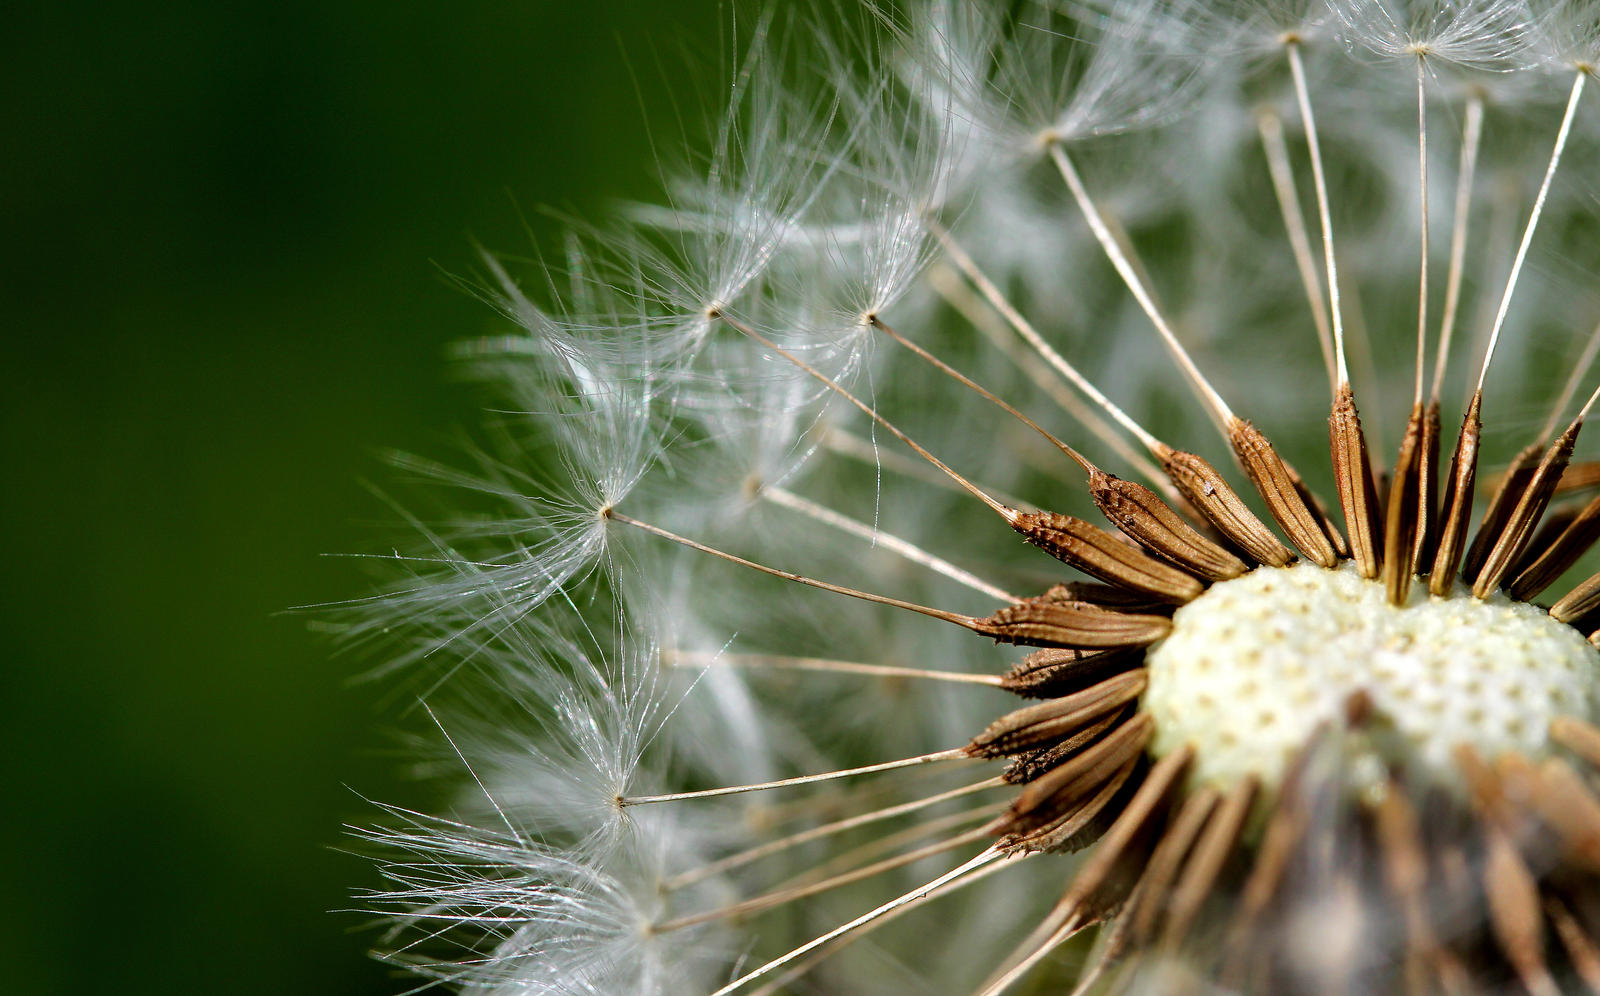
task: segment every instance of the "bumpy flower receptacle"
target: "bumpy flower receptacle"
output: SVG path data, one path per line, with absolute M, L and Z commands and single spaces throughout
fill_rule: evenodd
M 1490 758 L 1511 751 L 1538 758 L 1550 754 L 1549 723 L 1562 714 L 1595 720 L 1600 654 L 1576 629 L 1558 623 L 1537 607 L 1498 596 L 1480 602 L 1466 587 L 1443 599 L 1415 586 L 1405 607 L 1390 606 L 1381 583 L 1363 579 L 1352 561 L 1333 571 L 1302 563 L 1286 568 L 1261 568 L 1242 578 L 1219 583 L 1174 614 L 1172 634 L 1148 653 L 1149 687 L 1143 706 L 1156 718 L 1155 754 L 1166 754 L 1187 742 L 1197 750 L 1192 780 L 1225 787 L 1250 773 L 1273 785 L 1320 724 L 1340 724 L 1351 696 L 1364 695 L 1371 707 L 1364 721 L 1369 746 L 1351 765 L 1351 777 L 1365 785 L 1377 785 L 1395 762 L 1441 785 L 1460 782 L 1451 751 L 1465 742 Z

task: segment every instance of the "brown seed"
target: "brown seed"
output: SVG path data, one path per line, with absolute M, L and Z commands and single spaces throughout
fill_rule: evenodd
M 1596 497 L 1585 506 L 1515 579 L 1509 589 L 1512 598 L 1527 602 L 1540 594 L 1577 562 L 1600 538 L 1600 497 Z M 1533 548 L 1537 549 L 1539 545 L 1536 538 Z
M 1570 464 L 1563 474 L 1557 489 L 1557 494 L 1600 487 L 1600 461 L 1583 461 Z
M 1467 969 L 1456 956 L 1440 946 L 1428 906 L 1427 879 L 1428 859 L 1417 812 L 1411 804 L 1402 785 L 1390 780 L 1373 814 L 1377 841 L 1382 852 L 1385 883 L 1401 908 L 1406 930 L 1407 953 L 1405 970 L 1409 991 L 1429 991 L 1422 981 L 1424 971 L 1431 971 L 1441 982 L 1446 993 L 1464 992 L 1468 981 Z
M 1166 927 L 1163 933 L 1163 944 L 1171 949 L 1186 938 L 1227 861 L 1237 847 L 1257 792 L 1257 778 L 1253 775 L 1247 775 L 1230 788 L 1199 838 L 1172 894 Z
M 1091 796 L 1069 811 L 1033 830 L 1009 835 L 1001 840 L 999 845 L 1016 851 L 1037 852 L 1073 852 L 1092 842 L 1097 832 L 1111 812 L 1110 806 L 1139 765 L 1141 759 L 1135 752 Z
M 1441 430 L 1440 407 L 1438 401 L 1430 401 L 1425 408 L 1418 459 L 1419 464 L 1416 536 L 1413 549 L 1412 572 L 1416 575 L 1425 574 L 1431 567 L 1436 547 L 1439 526 L 1438 515 L 1439 466 Z
M 1176 602 L 1187 602 L 1198 596 L 1205 588 L 1196 578 L 1140 552 L 1119 537 L 1078 518 L 1049 512 L 1015 512 L 1010 517 L 1013 528 L 1031 543 L 1060 560 L 1098 579 Z
M 1408 599 L 1412 578 L 1418 519 L 1424 415 L 1422 406 L 1417 404 L 1408 423 L 1400 447 L 1388 500 L 1384 531 L 1383 575 L 1388 599 L 1393 606 L 1404 606 Z
M 1554 604 L 1549 611 L 1551 616 L 1561 623 L 1573 624 L 1581 620 L 1600 606 L 1600 573 L 1596 573 L 1577 586 L 1570 592 Z
M 1078 731 L 1067 738 L 1014 757 L 1008 764 L 1002 776 L 1006 783 L 1020 785 L 1033 781 L 1059 766 L 1071 757 L 1099 739 L 1103 735 L 1130 717 L 1137 707 L 1130 704 Z
M 1506 796 L 1505 787 L 1500 777 L 1484 760 L 1475 747 L 1464 742 L 1457 745 L 1451 753 L 1466 784 L 1470 798 L 1475 808 L 1490 819 L 1503 820 L 1510 818 L 1515 812 Z
M 1600 804 L 1581 777 L 1564 761 L 1552 757 L 1541 764 L 1535 777 L 1534 805 L 1544 822 L 1552 828 L 1560 839 L 1565 857 L 1569 862 L 1590 872 L 1600 872 Z
M 1557 898 L 1546 896 L 1545 909 L 1575 971 L 1591 993 L 1600 993 L 1600 948 L 1579 923 L 1570 910 Z
M 1080 922 L 1092 920 L 1116 896 L 1119 886 L 1119 874 L 1130 861 L 1129 852 L 1166 802 L 1168 796 L 1194 757 L 1194 749 L 1186 745 L 1158 760 L 1150 769 L 1138 789 L 1077 873 L 1057 908 Z
M 1542 910 L 1537 883 L 1504 831 L 1490 824 L 1486 829 L 1487 853 L 1482 876 L 1494 936 L 1521 981 L 1534 996 L 1559 996 L 1559 991 L 1550 976 L 1545 960 Z
M 1229 932 L 1223 978 L 1231 984 L 1241 977 L 1252 950 L 1250 942 L 1259 919 L 1277 894 L 1289 868 L 1290 862 L 1305 834 L 1308 817 L 1303 801 L 1298 796 L 1297 787 L 1286 781 L 1269 816 L 1240 896 L 1240 903 Z
M 1239 989 L 1252 967 L 1261 964 L 1254 941 L 1258 926 L 1286 878 L 1292 861 L 1305 838 L 1311 817 L 1301 787 L 1306 769 L 1325 735 L 1327 728 L 1320 728 L 1301 748 L 1279 791 L 1242 889 L 1236 911 L 1228 928 L 1221 977 L 1226 985 Z
M 1303 498 L 1294 478 L 1265 436 L 1249 422 L 1236 419 L 1229 426 L 1230 441 L 1246 473 L 1266 503 L 1270 512 L 1291 541 L 1308 559 L 1322 567 L 1331 568 L 1337 563 L 1336 553 L 1317 516 Z
M 1027 785 L 1014 801 L 1001 825 L 1000 832 L 1004 835 L 1020 835 L 1039 828 L 1076 808 L 1083 800 L 1098 790 L 1110 776 L 1139 755 L 1152 733 L 1153 721 L 1148 714 L 1140 714 L 1079 754 Z
M 1565 470 L 1555 490 L 1556 495 L 1564 495 L 1600 487 L 1600 461 L 1573 461 Z M 1487 480 L 1486 488 L 1498 489 L 1506 477 L 1507 470 L 1493 475 Z
M 1351 557 L 1351 552 L 1344 537 L 1332 518 L 1326 505 L 1318 495 L 1312 491 L 1293 465 L 1285 459 L 1284 467 L 1301 499 L 1316 518 L 1324 533 L 1328 538 L 1338 558 L 1345 559 Z
M 1087 602 L 1095 604 L 1102 604 L 1098 598 L 1088 596 L 1092 594 L 1120 592 L 1126 590 L 1096 582 L 1055 583 L 1043 593 L 1023 600 L 1023 604 L 1044 604 L 1066 602 Z
M 1513 578 L 1517 577 L 1538 559 L 1582 512 L 1583 503 L 1567 502 L 1557 504 L 1552 500 L 1535 533 L 1513 565 L 1508 575 Z
M 1144 776 L 1136 791 L 1122 808 L 1076 874 L 1069 887 L 1044 920 L 1030 932 L 1007 961 L 1008 966 L 1047 951 L 1096 922 L 1122 896 L 1120 886 L 1138 861 L 1139 851 L 1133 846 L 1146 836 L 1144 831 L 1164 808 L 1167 796 L 1193 758 L 1193 749 L 1185 746 L 1156 762 Z M 997 978 L 992 976 L 984 987 L 995 985 Z
M 1041 597 L 1048 601 L 1078 601 L 1123 611 L 1169 613 L 1175 608 L 1172 603 L 1149 595 L 1101 582 L 1075 581 L 1054 585 Z
M 1140 880 L 1135 895 L 1121 913 L 1121 918 L 1131 918 L 1133 943 L 1142 945 L 1150 940 L 1161 915 L 1170 903 L 1172 885 L 1194 843 L 1221 797 L 1221 793 L 1213 787 L 1204 786 L 1186 798 L 1155 848 Z
M 1503 531 L 1496 540 L 1473 583 L 1473 594 L 1481 600 L 1496 590 L 1532 535 L 1549 502 L 1555 486 L 1570 459 L 1582 422 L 1578 420 L 1573 422 L 1539 462 L 1514 508 L 1506 520 Z
M 1426 859 L 1416 812 L 1408 800 L 1403 786 L 1391 780 L 1384 787 L 1383 797 L 1374 809 L 1376 835 L 1383 852 L 1384 880 L 1390 890 L 1408 907 L 1421 898 L 1426 878 Z
M 1009 755 L 1068 735 L 1120 707 L 1143 692 L 1147 683 L 1147 672 L 1141 668 L 1118 675 L 1077 693 L 1019 709 L 998 718 L 970 742 L 966 750 L 973 757 L 995 757 Z
M 1121 963 L 1132 939 L 1131 913 L 1144 905 L 1143 896 L 1149 891 L 1147 887 L 1148 875 L 1142 875 L 1115 917 L 1103 927 L 1075 979 L 1075 985 L 1068 996 L 1086 996 L 1090 993 L 1103 991 L 1099 980 L 1110 967 L 1121 966 L 1123 978 L 1111 985 L 1110 991 L 1115 992 L 1126 988 L 1124 983 L 1131 968 Z
M 1145 646 L 1165 637 L 1173 625 L 1169 619 L 1160 616 L 1119 613 L 1085 603 L 1066 602 L 1054 603 L 1025 602 L 1002 608 L 988 618 L 972 620 L 969 628 L 1002 643 L 1033 646 L 1099 649 Z
M 1102 513 L 1119 529 L 1156 555 L 1201 578 L 1217 581 L 1238 577 L 1249 569 L 1243 561 L 1196 531 L 1152 491 L 1138 484 L 1117 478 L 1097 469 L 1090 474 L 1090 493 Z
M 1568 749 L 1592 767 L 1600 770 L 1600 729 L 1575 717 L 1563 716 L 1552 721 L 1549 732 L 1552 739 Z
M 1157 454 L 1168 477 L 1185 496 L 1228 540 L 1256 563 L 1282 568 L 1293 562 L 1295 557 L 1250 509 L 1213 466 L 1196 454 L 1164 448 Z
M 1529 445 L 1514 458 L 1509 468 L 1499 476 L 1498 482 L 1471 546 L 1463 560 L 1461 568 L 1463 579 L 1469 582 L 1475 581 L 1493 546 L 1497 542 L 1546 452 L 1542 442 Z
M 1478 450 L 1481 433 L 1481 391 L 1473 395 L 1464 419 L 1453 455 L 1450 474 L 1446 481 L 1435 554 L 1429 581 L 1430 594 L 1441 597 L 1449 595 L 1462 559 L 1473 506 Z
M 1334 473 L 1352 555 L 1362 576 L 1369 579 L 1376 579 L 1380 571 L 1382 535 L 1379 524 L 1378 503 L 1366 441 L 1350 385 L 1346 382 L 1340 386 L 1329 416 L 1329 438 Z
M 1051 648 L 1031 652 L 1001 679 L 1001 689 L 1026 698 L 1050 698 L 1069 694 L 1139 664 L 1144 656 L 1141 648 L 1104 651 L 1097 653 Z

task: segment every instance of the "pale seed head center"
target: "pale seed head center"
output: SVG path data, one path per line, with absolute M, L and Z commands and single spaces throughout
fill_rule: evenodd
M 1460 785 L 1452 755 L 1458 744 L 1469 743 L 1487 758 L 1514 751 L 1536 759 L 1552 753 L 1548 726 L 1558 715 L 1596 721 L 1600 655 L 1579 632 L 1550 618 L 1544 610 L 1497 595 L 1481 602 L 1466 589 L 1439 599 L 1416 585 L 1406 607 L 1390 606 L 1382 582 L 1364 580 L 1349 561 L 1333 571 L 1303 563 L 1280 569 L 1262 567 L 1243 577 L 1219 583 L 1175 613 L 1172 633 L 1148 654 L 1149 683 L 1143 706 L 1157 722 L 1152 751 L 1161 756 L 1187 743 L 1196 748 L 1194 782 L 1225 786 L 1250 773 L 1275 786 L 1298 751 L 1320 727 L 1346 729 L 1348 704 L 1359 697 L 1369 704 L 1359 730 L 1349 730 L 1350 762 L 1346 768 L 1353 789 L 1371 788 L 1392 767 L 1403 767 L 1411 778 L 1442 785 Z

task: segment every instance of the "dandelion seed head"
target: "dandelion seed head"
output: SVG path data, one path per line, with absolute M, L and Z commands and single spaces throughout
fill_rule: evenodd
M 1339 36 L 1346 43 L 1385 58 L 1421 58 L 1489 71 L 1505 71 L 1524 65 L 1532 14 L 1521 0 L 1421 0 L 1407 3 L 1394 0 L 1335 0 L 1328 5 L 1339 24 Z
M 1573 71 L 1593 77 L 1600 59 L 1600 7 L 1590 0 L 1553 0 L 1535 8 L 1530 49 L 1535 64 L 1554 72 Z
M 808 13 L 774 6 L 731 66 L 700 153 L 661 163 L 662 200 L 586 226 L 527 268 L 487 255 L 466 285 L 512 325 L 461 352 L 496 394 L 477 470 L 407 463 L 467 496 L 423 535 L 406 575 L 351 630 L 398 647 L 391 669 L 423 673 L 442 765 L 464 776 L 446 817 L 392 810 L 369 838 L 392 854 L 372 907 L 397 914 L 388 955 L 434 980 L 510 993 L 1018 992 L 1415 993 L 1600 988 L 1600 573 L 1600 473 L 1583 430 L 1600 342 L 1592 283 L 1595 4 L 1512 0 L 1029 0 L 1011 5 L 935 0 L 835 13 L 852 27 L 826 34 Z

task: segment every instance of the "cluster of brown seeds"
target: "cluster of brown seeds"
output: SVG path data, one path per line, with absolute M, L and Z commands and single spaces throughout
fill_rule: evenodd
M 965 748 L 971 756 L 1011 759 L 1004 778 L 1022 790 L 993 828 L 1007 851 L 1062 851 L 1098 843 L 1049 918 L 996 976 L 995 991 L 1068 937 L 1105 920 L 1090 980 L 1139 951 L 1183 952 L 1186 969 L 1253 992 L 1295 992 L 1315 976 L 1317 992 L 1494 992 L 1510 979 L 1538 994 L 1561 991 L 1554 980 L 1571 977 L 1600 992 L 1600 804 L 1592 790 L 1594 770 L 1581 773 L 1556 754 L 1537 760 L 1514 754 L 1485 760 L 1467 743 L 1456 752 L 1469 800 L 1414 789 L 1399 757 L 1377 802 L 1355 800 L 1338 772 L 1340 743 L 1372 721 L 1371 702 L 1352 695 L 1343 730 L 1323 729 L 1280 786 L 1245 777 L 1226 790 L 1184 784 L 1193 748 L 1149 756 L 1154 722 L 1138 705 L 1147 683 L 1144 649 L 1169 633 L 1173 608 L 1195 599 L 1207 585 L 1295 560 L 1213 467 L 1197 455 L 1168 450 L 1159 456 L 1184 500 L 1182 515 L 1150 490 L 1090 467 L 1090 494 L 1121 536 L 1074 517 L 1041 512 L 1004 512 L 1023 538 L 1100 582 L 1068 584 L 961 625 L 1002 642 L 1039 647 L 1005 675 L 1000 687 L 1042 701 L 999 718 Z M 1595 464 L 1569 465 L 1582 417 L 1552 442 L 1530 445 L 1499 478 L 1477 534 L 1467 545 L 1481 422 L 1478 396 L 1467 411 L 1441 507 L 1433 508 L 1439 442 L 1437 405 L 1413 411 L 1393 474 L 1375 481 L 1352 393 L 1346 384 L 1336 396 L 1329 424 L 1332 457 L 1349 540 L 1258 428 L 1237 419 L 1230 426 L 1235 456 L 1298 554 L 1327 569 L 1349 558 L 1400 607 L 1420 573 L 1435 595 L 1450 595 L 1459 575 L 1479 600 L 1501 591 L 1522 602 L 1539 596 L 1600 538 L 1600 498 L 1549 508 L 1557 494 L 1585 490 L 1597 482 Z M 1345 907 L 1348 958 L 1338 973 L 1304 959 L 1315 938 L 1271 915 L 1274 908 L 1324 887 L 1363 897 Z M 1600 574 L 1556 601 L 1550 616 L 1588 631 L 1600 602 Z M 1552 725 L 1550 739 L 1600 769 L 1600 730 L 1570 716 Z M 1215 894 L 1239 897 L 1205 922 L 1206 946 L 1187 945 Z M 1561 944 L 1548 950 L 1546 928 Z
M 1402 612 L 1419 578 L 1436 597 L 1537 598 L 1600 538 L 1600 498 L 1551 507 L 1558 495 L 1586 491 L 1600 481 L 1600 464 L 1569 464 L 1589 404 L 1555 440 L 1533 444 L 1498 478 L 1476 534 L 1466 542 L 1475 496 L 1481 397 L 1472 397 L 1438 503 L 1438 404 L 1414 406 L 1393 473 L 1375 477 L 1349 384 L 1336 391 L 1328 431 L 1345 532 L 1258 428 L 1228 413 L 1225 423 L 1235 457 L 1290 545 L 1284 544 L 1208 461 L 1156 441 L 1149 448 L 1171 484 L 1168 496 L 1109 474 L 999 399 L 874 318 L 874 325 L 1040 432 L 1088 473 L 1090 495 L 1116 532 L 1072 516 L 1011 508 L 970 483 L 849 392 L 748 326 L 717 316 L 819 379 L 989 506 L 1025 540 L 1096 580 L 1061 584 L 979 618 L 834 585 L 737 558 L 613 511 L 612 518 L 772 575 L 945 620 L 1000 642 L 1037 648 L 992 684 L 1035 702 L 998 718 L 963 747 L 902 761 L 759 786 L 623 800 L 627 804 L 754 789 L 959 758 L 1008 760 L 1004 775 L 960 791 L 1018 786 L 1013 802 L 986 825 L 869 865 L 725 908 L 666 922 L 664 930 L 760 910 L 989 837 L 992 846 L 956 872 L 729 985 L 726 993 L 817 946 L 847 944 L 863 924 L 981 877 L 974 868 L 990 860 L 1092 848 L 1049 915 L 990 977 L 984 996 L 1005 992 L 1072 937 L 1099 926 L 1094 955 L 1078 981 L 1080 993 L 1102 983 L 1122 992 L 1142 978 L 1157 991 L 1190 991 L 1206 978 L 1240 992 L 1497 992 L 1511 984 L 1544 996 L 1575 980 L 1600 993 L 1600 802 L 1591 786 L 1600 774 L 1600 731 L 1580 715 L 1551 723 L 1541 754 L 1482 757 L 1470 742 L 1455 750 L 1455 793 L 1403 751 L 1386 753 L 1379 791 L 1355 791 L 1348 750 L 1384 722 L 1369 695 L 1357 687 L 1337 721 L 1321 723 L 1280 780 L 1246 773 L 1221 786 L 1190 778 L 1204 745 L 1155 751 L 1156 720 L 1141 703 L 1150 683 L 1146 651 L 1174 631 L 1174 613 L 1214 585 L 1306 561 L 1332 571 L 1350 562 Z M 1550 617 L 1600 640 L 1599 573 L 1551 605 Z M 836 823 L 853 827 L 905 806 Z
M 795 972 L 910 908 L 982 878 L 1006 861 L 1093 845 L 1056 905 L 983 985 L 983 996 L 1004 993 L 1078 933 L 1102 927 L 1077 988 L 1177 992 L 1219 980 L 1231 990 L 1267 993 L 1494 993 L 1510 986 L 1543 996 L 1578 982 L 1600 993 L 1600 803 L 1591 787 L 1600 758 L 1600 731 L 1561 705 L 1540 719 L 1531 751 L 1498 746 L 1482 758 L 1469 709 L 1446 776 L 1384 737 L 1393 724 L 1357 676 L 1344 675 L 1342 715 L 1324 715 L 1281 777 L 1242 771 L 1223 783 L 1193 775 L 1208 759 L 1206 743 L 1164 740 L 1147 703 L 1156 696 L 1152 648 L 1174 633 L 1179 610 L 1251 572 L 1286 570 L 1299 561 L 1379 585 L 1392 612 L 1405 613 L 1420 579 L 1430 599 L 1531 602 L 1555 583 L 1600 539 L 1600 498 L 1568 507 L 1556 496 L 1594 487 L 1600 467 L 1571 463 L 1578 434 L 1599 390 L 1560 434 L 1553 421 L 1498 479 L 1474 534 L 1483 383 L 1586 76 L 1581 69 L 1490 335 L 1447 470 L 1442 466 L 1440 384 L 1447 366 L 1450 319 L 1441 333 L 1432 394 L 1423 395 L 1428 289 L 1426 238 L 1421 261 L 1416 392 L 1392 472 L 1376 476 L 1348 373 L 1326 186 L 1296 38 L 1286 38 L 1317 188 L 1329 300 L 1309 291 L 1333 387 L 1328 440 L 1342 526 L 1258 427 L 1234 413 L 1196 367 L 1056 137 L 1042 140 L 1095 237 L 1195 389 L 1279 532 L 1275 534 L 1209 461 L 1167 445 L 1131 419 L 1047 343 L 945 229 L 929 221 L 951 267 L 941 293 L 965 314 L 962 297 L 981 298 L 1048 367 L 1144 445 L 1139 455 L 1093 414 L 1083 424 L 1141 469 L 1148 487 L 1112 476 L 1017 409 L 870 314 L 863 321 L 1034 430 L 1088 474 L 1090 495 L 1115 532 L 1070 515 L 1016 509 L 969 481 L 839 384 L 740 319 L 715 308 L 706 313 L 820 381 L 997 514 L 1024 539 L 1089 577 L 976 617 L 824 582 L 741 559 L 607 509 L 610 518 L 777 577 L 943 620 L 1003 643 L 1038 648 L 994 684 L 1036 701 L 997 720 L 965 746 L 916 758 L 762 785 L 621 800 L 625 804 L 747 791 L 961 758 L 1009 759 L 1002 782 L 1021 790 L 989 825 L 837 876 L 668 924 L 674 926 L 780 902 L 992 836 L 993 845 L 955 870 L 733 981 L 721 996 L 798 961 Z M 1552 633 L 1571 626 L 1600 648 L 1600 573 L 1549 606 Z M 1593 709 L 1598 673 L 1583 674 L 1582 708 Z M 1600 672 L 1593 649 L 1571 639 L 1587 670 Z M 1455 255 L 1446 315 L 1455 313 L 1459 260 Z M 1419 173 L 1426 186 L 1426 142 L 1419 129 Z M 900 808 L 839 821 L 850 828 Z M 1288 224 L 1300 211 L 1291 196 L 1281 203 Z M 1296 248 L 1303 269 L 1314 269 L 1308 245 Z M 1419 74 L 1419 117 L 1425 113 L 1425 83 Z

